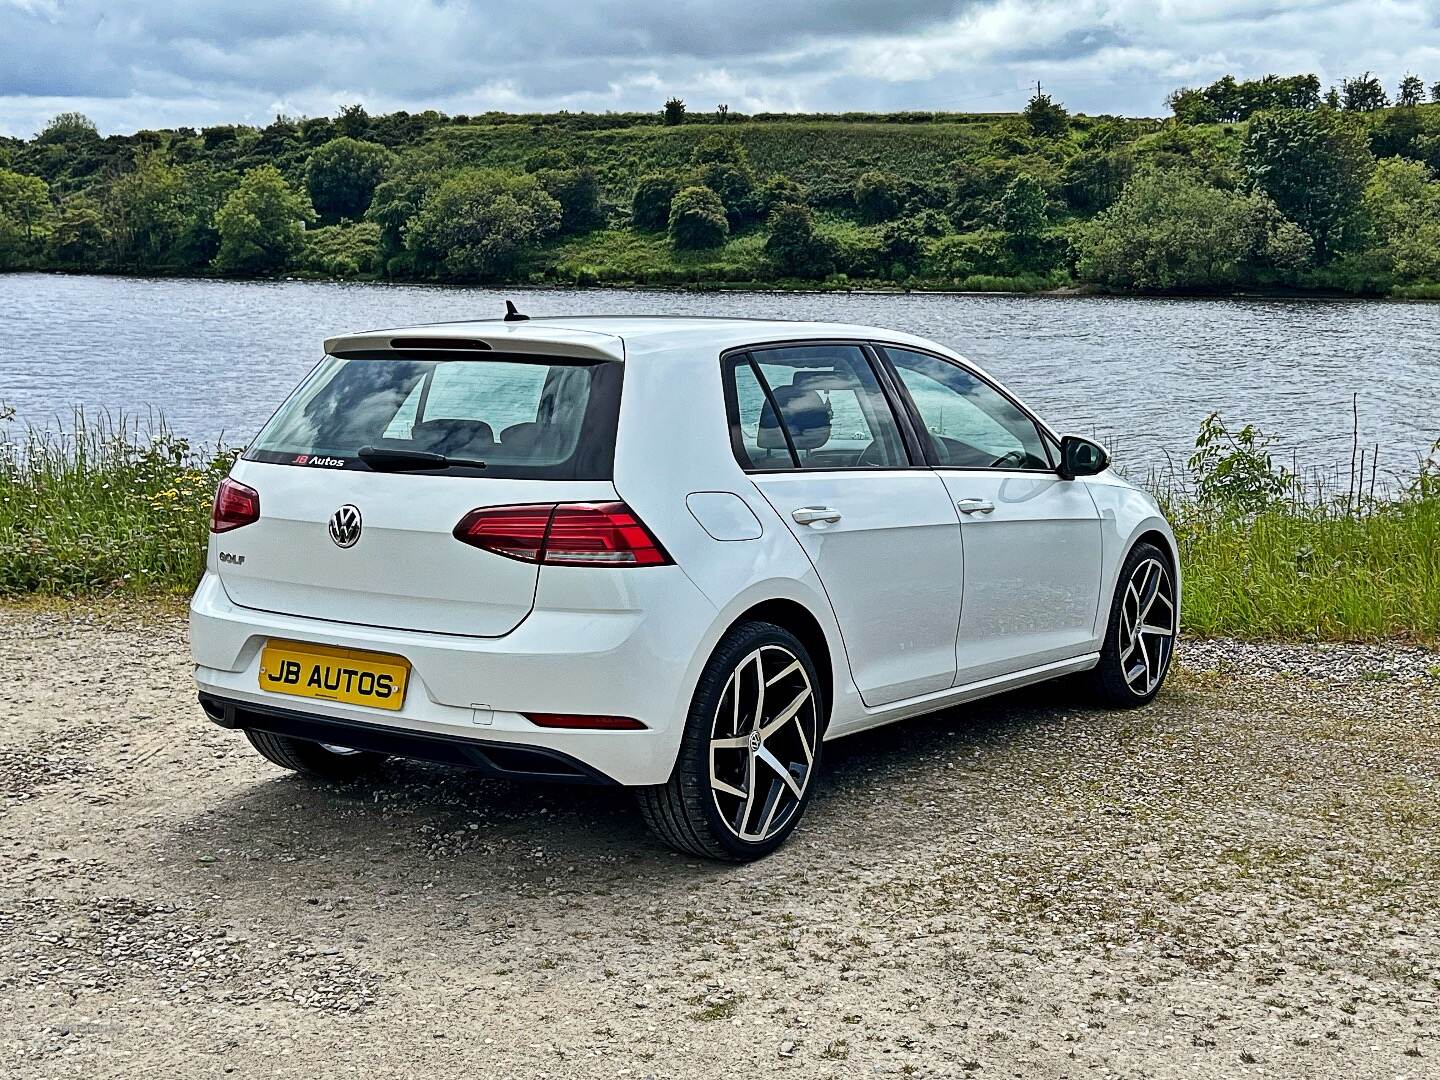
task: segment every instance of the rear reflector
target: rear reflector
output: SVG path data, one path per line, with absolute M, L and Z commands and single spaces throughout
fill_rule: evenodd
M 259 494 L 256 490 L 227 477 L 218 485 L 212 509 L 211 532 L 223 533 L 254 522 L 260 518 Z
M 465 515 L 455 528 L 453 536 L 466 544 L 517 560 L 548 565 L 581 566 L 647 566 L 667 564 L 671 561 L 647 528 L 622 502 L 604 503 L 565 503 L 477 508 Z
M 644 730 L 646 725 L 635 719 L 621 716 L 556 714 L 546 713 L 525 713 L 524 715 L 535 725 L 546 728 L 556 728 L 598 730 Z

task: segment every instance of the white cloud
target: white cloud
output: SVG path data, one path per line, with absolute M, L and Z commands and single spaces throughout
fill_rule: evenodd
M 1440 17 L 1432 0 L 886 0 L 751 0 L 677 5 L 671 0 L 532 0 L 523 6 L 478 0 L 321 0 L 311 3 L 133 0 L 121 6 L 99 0 L 0 0 L 0 132 L 28 137 L 58 110 L 84 110 L 107 132 L 164 126 L 266 121 L 277 112 L 332 115 L 342 104 L 361 100 L 372 112 L 437 108 L 447 111 L 656 108 L 673 93 L 700 110 L 724 100 L 735 111 L 883 109 L 1001 110 L 1019 107 L 1036 78 L 1074 110 L 1156 114 L 1169 90 L 1220 76 L 1315 71 L 1326 83 L 1369 68 L 1392 87 L 1407 70 L 1440 80 Z

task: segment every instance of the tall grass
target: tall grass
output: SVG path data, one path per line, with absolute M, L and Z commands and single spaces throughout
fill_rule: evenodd
M 1378 492 L 1373 456 L 1369 468 L 1357 442 L 1348 469 L 1302 475 L 1275 462 L 1267 450 L 1268 440 L 1251 426 L 1232 432 L 1214 415 L 1203 426 L 1187 474 L 1152 475 L 1149 482 L 1173 526 L 1181 554 L 1184 583 L 1182 622 L 1185 631 L 1195 635 L 1343 640 L 1404 638 L 1430 642 L 1440 639 L 1440 469 L 1435 456 L 1420 462 L 1412 478 Z
M 1368 478 L 1363 457 L 1336 478 L 1302 477 L 1273 462 L 1263 436 L 1250 427 L 1231 432 L 1216 416 L 1204 425 L 1188 468 L 1151 476 L 1148 483 L 1172 521 L 1181 551 L 1184 582 L 1182 625 L 1188 634 L 1345 640 L 1400 638 L 1428 641 L 1440 640 L 1440 464 L 1422 463 L 1411 480 L 1389 491 L 1377 491 L 1372 459 Z M 77 414 L 66 431 L 39 431 L 0 420 L 0 595 L 184 592 L 192 588 L 202 572 L 211 495 L 234 459 L 234 451 L 195 448 L 160 424 Z
M 177 591 L 192 588 L 202 573 L 212 491 L 233 463 L 233 452 L 198 450 L 168 430 L 161 419 L 145 425 L 124 417 L 89 417 L 77 412 L 65 430 L 14 429 L 14 422 L 0 412 L 0 595 Z

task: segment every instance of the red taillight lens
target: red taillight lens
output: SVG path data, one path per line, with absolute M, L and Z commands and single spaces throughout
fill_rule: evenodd
M 548 728 L 559 728 L 593 730 L 644 730 L 646 725 L 633 718 L 620 716 L 569 714 L 525 713 L 526 718 L 538 726 Z
M 255 489 L 226 477 L 217 488 L 212 511 L 211 532 L 222 533 L 256 522 L 260 515 L 260 502 L 258 493 Z
M 671 561 L 644 524 L 622 503 L 564 503 L 481 508 L 471 511 L 457 524 L 453 535 L 463 542 L 510 558 L 547 565 L 586 566 L 646 566 L 667 564 Z

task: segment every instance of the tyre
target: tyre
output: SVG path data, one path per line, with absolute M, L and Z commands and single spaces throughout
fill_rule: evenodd
M 1160 689 L 1172 659 L 1178 625 L 1175 583 L 1167 556 L 1156 546 L 1143 542 L 1135 546 L 1122 564 L 1099 662 L 1091 673 L 1091 687 L 1101 704 L 1114 708 L 1134 707 L 1151 701 Z
M 374 771 L 386 760 L 387 754 L 354 750 L 246 728 L 245 734 L 254 748 L 263 756 L 274 764 L 311 777 L 338 782 L 349 782 Z
M 638 802 L 649 827 L 665 842 L 683 852 L 719 860 L 746 861 L 764 856 L 780 846 L 801 821 L 820 769 L 825 712 L 823 693 L 812 658 L 798 639 L 779 625 L 749 620 L 731 629 L 720 643 L 699 680 L 672 775 L 666 784 L 637 789 Z

